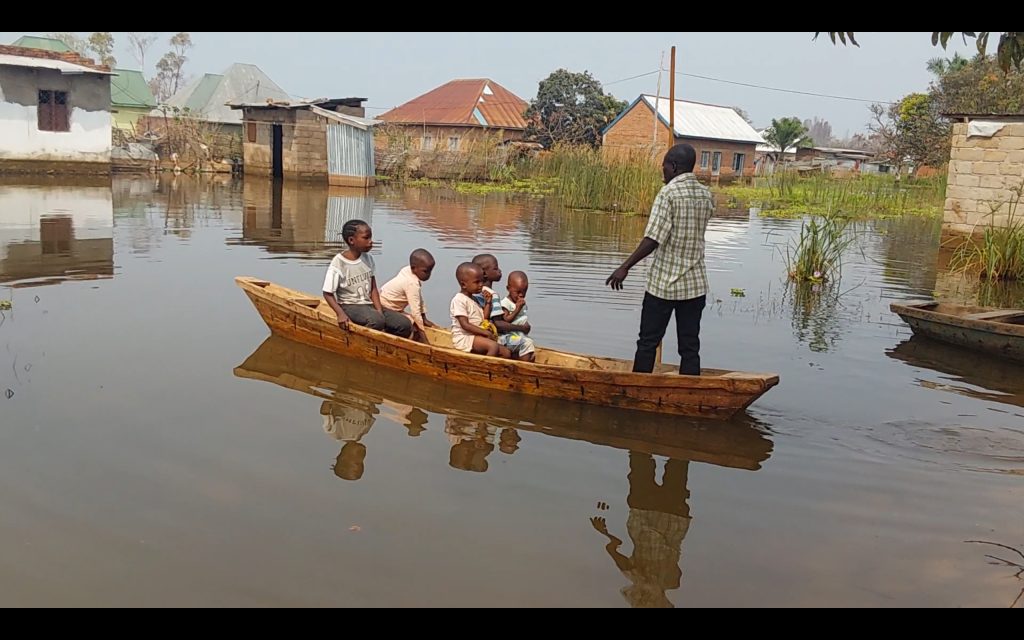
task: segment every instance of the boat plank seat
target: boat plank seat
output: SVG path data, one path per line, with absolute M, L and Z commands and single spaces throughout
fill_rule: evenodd
M 1024 310 L 1008 309 L 1000 309 L 1002 310 L 991 311 L 980 313 L 968 314 L 964 317 L 971 320 L 992 320 L 1009 316 L 1024 315 Z

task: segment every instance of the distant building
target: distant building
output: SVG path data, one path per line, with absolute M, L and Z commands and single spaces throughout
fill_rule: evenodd
M 138 120 L 148 115 L 157 105 L 151 90 L 141 71 L 122 69 L 114 69 L 111 78 L 111 104 L 114 127 L 130 131 L 135 131 Z
M 59 170 L 64 172 L 109 173 L 111 146 L 111 86 L 109 69 L 73 52 L 57 52 L 34 48 L 0 45 L 0 172 L 29 172 Z
M 763 138 L 733 108 L 680 100 L 674 100 L 674 130 L 671 136 L 673 144 L 690 143 L 697 152 L 696 175 L 710 177 L 736 177 L 753 175 L 757 146 L 764 143 Z M 657 159 L 667 150 L 669 137 L 669 99 L 646 95 L 640 95 L 602 131 L 602 148 L 604 153 L 610 155 L 641 151 L 649 152 Z
M 755 173 L 758 175 L 768 175 L 772 174 L 778 161 L 779 151 L 774 145 L 765 142 L 757 145 L 755 152 Z M 786 148 L 782 154 L 781 162 L 789 164 L 795 160 L 797 151 L 797 146 L 793 145 Z M 767 129 L 758 130 L 758 134 L 763 138 L 767 131 Z
M 257 66 L 250 64 L 236 63 L 231 65 L 221 74 L 206 74 L 197 78 L 168 99 L 166 105 L 171 108 L 186 111 L 191 117 L 219 125 L 225 133 L 241 135 L 243 114 L 229 107 L 227 103 L 264 103 L 270 100 L 277 102 L 287 102 L 291 100 L 290 96 Z
M 502 142 L 522 140 L 527 125 L 524 114 L 529 104 L 493 80 L 481 78 L 452 80 L 379 116 L 379 120 L 402 129 L 410 140 L 413 148 L 423 151 L 461 151 L 468 141 L 483 135 L 498 135 Z
M 316 180 L 339 186 L 367 187 L 375 185 L 373 128 L 379 121 L 363 118 L 365 98 L 338 98 L 306 102 L 256 103 L 233 103 L 229 106 L 242 114 L 245 133 L 243 140 L 244 174 L 279 178 Z

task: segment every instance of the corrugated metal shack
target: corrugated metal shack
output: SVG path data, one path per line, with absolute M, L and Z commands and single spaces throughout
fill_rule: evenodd
M 341 98 L 297 102 L 229 103 L 230 108 L 241 110 L 243 115 L 243 158 L 245 175 L 320 181 L 339 186 L 370 187 L 375 184 L 374 153 L 372 128 L 380 122 L 364 117 L 363 98 Z

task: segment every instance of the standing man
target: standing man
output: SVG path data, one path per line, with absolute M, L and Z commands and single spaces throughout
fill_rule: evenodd
M 700 324 L 708 290 L 705 260 L 705 230 L 715 207 L 710 190 L 700 183 L 693 173 L 696 157 L 695 149 L 687 144 L 678 144 L 669 149 L 664 158 L 662 166 L 665 185 L 658 194 L 653 205 L 644 238 L 633 253 L 605 282 L 615 290 L 621 290 L 631 268 L 650 254 L 656 252 L 648 276 L 633 372 L 653 373 L 657 349 L 664 337 L 671 315 L 675 311 L 680 361 L 680 375 L 700 375 Z

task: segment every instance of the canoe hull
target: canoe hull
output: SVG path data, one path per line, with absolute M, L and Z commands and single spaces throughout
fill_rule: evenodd
M 682 376 L 675 374 L 636 374 L 629 371 L 625 361 L 538 349 L 537 364 L 483 357 L 440 346 L 447 332 L 432 332 L 430 345 L 417 343 L 356 326 L 346 331 L 338 327 L 328 306 L 320 299 L 253 278 L 237 278 L 236 281 L 250 299 L 273 334 L 356 359 L 441 380 L 491 389 L 599 405 L 686 416 L 726 419 L 741 411 L 779 382 L 776 375 L 715 371 L 714 375 Z
M 935 340 L 967 348 L 973 351 L 1024 363 L 1024 312 L 1016 310 L 1003 310 L 981 307 L 972 307 L 942 303 L 921 302 L 905 304 L 892 304 L 890 308 L 902 318 L 916 334 Z

